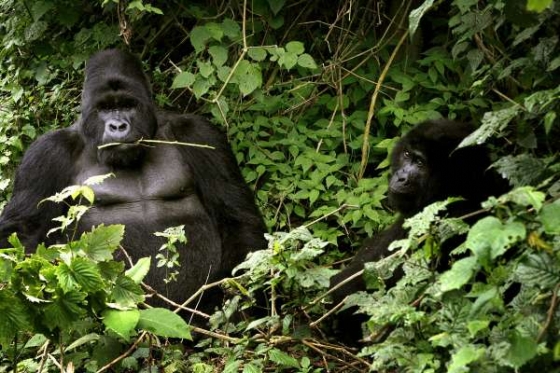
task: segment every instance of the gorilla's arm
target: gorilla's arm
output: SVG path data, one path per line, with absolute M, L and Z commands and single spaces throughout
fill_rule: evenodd
M 253 195 L 243 179 L 235 158 L 222 131 L 201 117 L 190 115 L 182 115 L 170 113 L 158 113 L 158 120 L 160 125 L 170 124 L 173 138 L 179 141 L 213 146 L 216 149 L 209 149 L 186 146 L 180 147 L 184 159 L 193 171 L 197 194 L 200 198 L 211 217 L 216 223 L 221 234 L 224 247 L 222 263 L 232 264 L 241 262 L 250 250 L 266 248 L 266 242 L 263 234 L 266 230 L 263 220 L 255 204 Z
M 407 234 L 406 230 L 402 226 L 404 218 L 399 217 L 397 221 L 388 228 L 382 231 L 370 238 L 365 240 L 358 252 L 349 265 L 345 267 L 342 271 L 331 278 L 330 283 L 331 288 L 335 286 L 349 277 L 363 269 L 365 263 L 378 261 L 392 253 L 387 250 L 389 246 L 393 241 L 405 238 Z M 364 281 L 362 276 L 357 277 L 331 292 L 331 296 L 334 302 L 338 303 L 343 300 L 345 296 L 360 291 L 366 290 Z
M 29 147 L 16 173 L 12 198 L 4 209 L 0 218 L 0 248 L 9 246 L 7 239 L 13 232 L 17 232 L 20 239 L 25 246 L 27 251 L 34 251 L 38 243 L 43 241 L 48 231 L 52 226 L 52 218 L 64 214 L 64 208 L 62 204 L 56 204 L 47 201 L 39 204 L 40 201 L 58 192 L 69 185 L 74 167 L 73 163 L 80 144 L 80 139 L 71 130 L 59 130 L 42 136 Z

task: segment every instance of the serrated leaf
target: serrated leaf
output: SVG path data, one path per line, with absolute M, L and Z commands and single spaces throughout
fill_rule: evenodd
M 415 33 L 419 25 L 421 19 L 428 10 L 430 9 L 434 2 L 434 0 L 426 0 L 417 8 L 412 10 L 409 15 L 409 34 L 411 38 Z
M 211 75 L 215 70 L 215 69 L 211 62 L 207 61 L 197 60 L 196 64 L 199 70 L 199 74 L 204 78 L 209 78 Z
M 140 258 L 134 266 L 126 271 L 125 274 L 133 280 L 137 284 L 141 283 L 149 271 L 151 263 L 151 257 L 143 257 L 145 258 Z
M 123 275 L 118 277 L 112 290 L 111 295 L 113 299 L 119 306 L 123 308 L 136 306 L 136 305 L 144 300 L 144 293 L 141 288 L 139 284 L 137 284 L 131 279 Z
M 170 338 L 181 338 L 191 340 L 190 328 L 184 320 L 178 315 L 166 309 L 160 308 L 150 308 L 152 309 L 141 310 L 138 325 L 139 328 L 153 333 L 159 336 Z
M 213 64 L 217 67 L 224 65 L 228 58 L 228 49 L 222 46 L 211 46 L 208 50 L 209 54 L 212 56 L 212 60 Z
M 0 344 L 6 346 L 10 344 L 15 336 L 17 332 L 27 331 L 32 326 L 29 315 L 28 310 L 24 303 L 16 297 L 11 291 L 6 288 L 2 288 L 0 291 Z
M 487 266 L 492 261 L 504 253 L 515 243 L 525 238 L 526 234 L 525 227 L 522 223 L 516 222 L 506 222 L 504 225 L 500 220 L 493 216 L 489 216 L 480 220 L 472 227 L 467 236 L 466 245 L 476 256 L 478 260 L 483 266 Z
M 300 368 L 300 364 L 299 364 L 298 360 L 278 349 L 274 348 L 268 352 L 269 359 L 283 367 Z
M 556 200 L 554 203 L 545 205 L 539 213 L 539 218 L 542 224 L 544 229 L 547 234 L 556 235 L 560 234 L 560 200 Z
M 207 93 L 210 87 L 210 83 L 205 79 L 201 78 L 197 78 L 192 87 L 192 90 L 195 95 L 196 98 L 200 98 Z
M 463 347 L 462 347 L 456 352 L 452 355 L 450 364 L 447 371 L 449 373 L 464 373 L 466 368 L 469 364 L 474 362 L 483 357 L 485 353 L 485 349 L 480 347 L 476 347 L 473 345 L 468 345 Z
M 519 113 L 520 109 L 519 105 L 513 105 L 507 108 L 493 112 L 486 112 L 483 116 L 481 126 L 471 134 L 461 141 L 458 148 L 474 145 L 480 145 L 486 142 L 486 140 L 496 133 L 501 132 L 514 117 Z
M 52 303 L 46 306 L 44 310 L 44 317 L 40 322 L 51 330 L 58 328 L 62 329 L 66 329 L 70 327 L 70 324 L 82 318 L 86 312 L 82 307 L 87 294 L 76 291 L 72 291 L 65 293 L 63 293 L 58 289 Z
M 293 68 L 297 63 L 298 59 L 298 57 L 295 53 L 291 52 L 286 52 L 279 57 L 278 62 L 279 65 L 284 67 L 289 70 Z
M 125 225 L 112 225 L 108 226 L 100 225 L 91 232 L 84 233 L 80 239 L 80 243 L 83 250 L 87 257 L 95 261 L 107 261 L 113 259 L 113 253 L 119 246 L 122 241 L 124 234 Z
M 135 335 L 136 333 L 135 329 L 139 321 L 140 317 L 140 311 L 136 309 L 132 310 L 126 310 L 122 311 L 118 310 L 108 310 L 104 311 L 102 315 L 103 317 L 102 321 L 105 326 L 110 329 L 116 333 L 126 341 L 128 342 L 131 336 Z
M 235 38 L 239 36 L 241 32 L 241 29 L 238 23 L 231 19 L 227 18 L 222 21 L 221 27 L 225 35 L 231 39 Z
M 257 47 L 252 47 L 248 49 L 247 53 L 250 58 L 258 62 L 265 60 L 267 56 L 267 53 L 265 48 Z
M 212 36 L 210 32 L 206 27 L 202 26 L 195 26 L 191 31 L 190 36 L 190 40 L 197 54 L 203 51 L 205 47 L 206 43 Z
M 297 64 L 302 67 L 310 69 L 314 69 L 318 68 L 312 56 L 306 53 L 302 54 L 298 57 L 298 59 Z
M 513 335 L 509 338 L 510 346 L 508 353 L 505 358 L 507 363 L 511 366 L 517 369 L 521 367 L 535 357 L 537 353 L 537 345 L 536 341 L 529 337 L 523 336 L 516 332 L 513 332 Z
M 552 288 L 556 283 L 560 283 L 560 274 L 559 263 L 551 258 L 548 254 L 542 253 L 537 254 L 531 254 L 524 258 L 516 270 L 515 275 L 519 282 L 529 286 L 535 286 L 543 289 Z
M 195 80 L 195 75 L 187 71 L 178 74 L 174 79 L 171 88 L 173 89 L 182 88 L 186 88 L 191 87 Z
M 57 277 L 60 288 L 65 292 L 68 292 L 77 288 L 78 284 L 74 278 L 71 270 L 69 266 L 62 262 L 57 268 L 55 273 Z
M 70 267 L 69 267 L 73 277 L 83 290 L 87 292 L 93 292 L 101 289 L 103 285 L 99 271 L 97 267 L 96 263 L 86 258 L 74 258 L 71 262 Z
M 443 273 L 440 277 L 441 287 L 441 291 L 444 292 L 451 290 L 460 288 L 467 283 L 468 283 L 475 271 L 478 265 L 477 259 L 474 257 L 467 257 L 457 261 L 452 265 L 451 269 Z
M 260 69 L 257 65 L 245 60 L 241 61 L 234 73 L 234 77 L 238 84 L 240 92 L 245 96 L 251 93 L 262 85 L 262 75 Z
M 287 43 L 285 47 L 285 50 L 290 53 L 292 53 L 298 55 L 304 53 L 305 49 L 304 45 L 302 42 L 296 41 L 292 41 L 288 43 Z

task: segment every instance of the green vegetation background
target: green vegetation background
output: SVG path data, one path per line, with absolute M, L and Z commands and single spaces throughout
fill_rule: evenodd
M 109 259 L 123 233 L 119 227 L 102 229 L 56 252 L 79 251 L 82 257 L 70 264 L 42 250 L 37 257 L 24 258 L 21 247 L 0 250 L 0 371 L 68 371 L 321 372 L 334 371 L 427 372 L 560 372 L 559 300 L 560 278 L 560 186 L 558 152 L 560 148 L 560 2 L 553 0 L 509 0 L 397 1 L 357 0 L 149 1 L 0 0 L 0 201 L 9 200 L 14 171 L 28 145 L 44 132 L 71 125 L 78 115 L 85 60 L 97 50 L 110 47 L 127 48 L 141 57 L 151 78 L 156 102 L 161 108 L 204 115 L 226 130 L 246 181 L 254 191 L 271 233 L 269 249 L 248 259 L 234 279 L 220 284 L 230 291 L 225 308 L 212 316 L 210 328 L 193 344 L 165 337 L 189 337 L 148 324 L 162 315 L 134 314 L 143 298 L 138 278 Z M 486 143 L 493 151 L 496 169 L 509 180 L 513 191 L 484 205 L 486 216 L 470 227 L 455 219 L 444 219 L 440 203 L 409 222 L 411 237 L 398 244 L 392 256 L 365 269 L 371 291 L 347 299 L 369 317 L 361 350 L 343 345 L 329 337 L 333 318 L 326 294 L 328 279 L 364 239 L 390 224 L 395 215 L 385 207 L 389 152 L 400 135 L 419 122 L 442 117 L 477 123 L 480 128 L 466 143 Z M 441 243 L 451 236 L 468 232 L 448 272 L 438 273 L 431 268 Z M 129 289 L 117 302 L 133 309 L 132 314 L 113 313 L 125 318 L 131 327 L 120 328 L 108 315 L 101 289 Z M 263 290 L 271 302 L 264 315 L 247 314 L 246 318 L 232 317 L 236 310 L 246 309 Z M 394 267 L 405 262 L 405 278 L 388 292 L 383 283 Z M 91 242 L 109 237 L 111 242 L 91 253 Z M 73 282 L 63 276 L 65 265 L 74 273 Z M 95 282 L 86 282 L 80 273 L 97 275 Z M 507 292 L 514 284 L 522 284 L 512 298 Z M 86 196 L 87 188 L 71 191 Z

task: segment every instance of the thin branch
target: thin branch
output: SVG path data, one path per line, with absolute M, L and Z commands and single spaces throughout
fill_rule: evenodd
M 408 31 L 405 31 L 401 37 L 397 45 L 393 51 L 382 72 L 379 78 L 370 102 L 369 110 L 364 132 L 364 137 L 362 147 L 362 156 L 358 178 L 359 181 L 363 177 L 369 158 L 369 149 L 370 147 L 369 138 L 372 120 L 375 112 L 375 107 L 380 90 L 395 57 L 406 39 L 408 35 Z
M 152 139 L 143 139 L 143 138 L 133 143 L 129 143 L 115 142 L 105 144 L 98 146 L 98 149 L 102 149 L 122 145 L 140 145 L 144 143 L 153 144 L 178 145 L 183 146 L 197 147 L 200 148 L 215 149 L 215 147 L 205 144 L 190 143 L 177 141 L 158 140 Z
M 132 345 L 129 349 L 119 356 L 98 370 L 97 369 L 96 373 L 100 373 L 110 368 L 118 362 L 130 355 L 137 347 L 139 344 L 145 337 L 148 334 L 145 330 Z

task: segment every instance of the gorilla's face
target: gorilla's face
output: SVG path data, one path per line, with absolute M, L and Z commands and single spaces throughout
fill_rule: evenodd
M 82 99 L 82 111 L 81 130 L 87 143 L 97 147 L 98 161 L 109 166 L 118 167 L 131 167 L 141 161 L 146 146 L 139 141 L 143 139 L 152 139 L 157 129 L 157 124 L 148 83 L 137 60 L 126 53 L 111 51 L 101 52 L 93 57 L 88 63 Z

